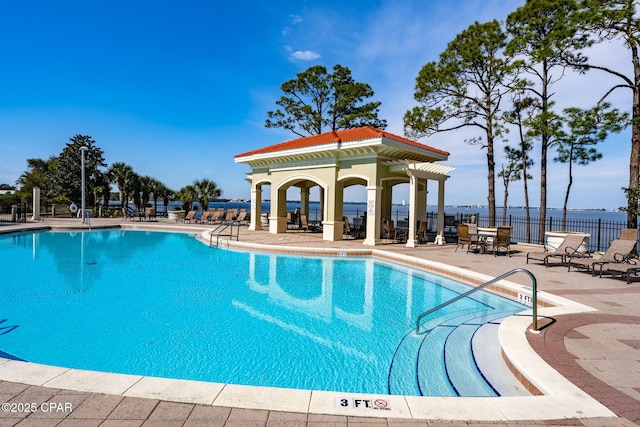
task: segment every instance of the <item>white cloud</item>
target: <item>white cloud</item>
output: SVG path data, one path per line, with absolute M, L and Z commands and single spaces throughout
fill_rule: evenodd
M 295 51 L 290 54 L 290 60 L 295 61 L 306 61 L 313 60 L 319 58 L 320 58 L 321 55 L 313 51 L 307 50 L 305 51 Z

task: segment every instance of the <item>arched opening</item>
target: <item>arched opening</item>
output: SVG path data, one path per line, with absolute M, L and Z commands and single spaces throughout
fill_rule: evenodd
M 342 215 L 344 222 L 343 238 L 348 239 L 362 239 L 366 238 L 367 211 L 367 180 L 362 177 L 348 177 L 341 181 L 343 189 L 342 200 L 343 198 L 342 211 Z
M 324 220 L 324 202 L 323 198 L 324 190 L 323 183 L 308 176 L 293 177 L 281 183 L 274 193 L 276 202 L 272 201 L 271 214 L 270 219 L 277 221 L 278 232 L 284 232 L 291 230 L 309 232 L 318 231 L 322 231 L 322 224 Z M 273 231 L 273 225 L 269 228 Z

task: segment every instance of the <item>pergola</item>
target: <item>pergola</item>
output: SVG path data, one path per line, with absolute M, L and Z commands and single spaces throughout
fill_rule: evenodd
M 407 246 L 412 247 L 417 244 L 416 229 L 418 222 L 426 219 L 427 193 L 427 180 L 438 181 L 438 211 L 436 244 L 444 244 L 444 206 L 445 182 L 453 168 L 433 162 L 448 160 L 449 153 L 391 133 L 370 127 L 362 127 L 353 129 L 334 131 L 293 140 L 236 155 L 235 162 L 248 164 L 251 168 L 247 179 L 251 184 L 251 217 L 250 230 L 261 230 L 262 186 L 269 185 L 271 189 L 270 200 L 269 231 L 274 234 L 287 232 L 286 191 L 293 186 L 300 189 L 300 214 L 309 214 L 309 189 L 318 185 L 321 200 L 323 240 L 332 241 L 343 240 L 343 193 L 345 188 L 354 185 L 365 185 L 367 194 L 365 245 L 376 245 L 382 241 L 382 218 L 391 218 L 393 186 L 402 183 L 409 183 L 409 229 Z

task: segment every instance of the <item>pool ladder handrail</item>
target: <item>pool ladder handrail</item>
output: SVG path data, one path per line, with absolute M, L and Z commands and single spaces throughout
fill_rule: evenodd
M 416 334 L 421 335 L 420 328 L 421 320 L 428 315 L 437 311 L 457 301 L 483 289 L 488 286 L 496 282 L 521 271 L 530 277 L 532 284 L 532 316 L 533 318 L 531 331 L 538 333 L 537 316 L 537 281 L 534 275 L 530 271 L 523 268 L 516 268 L 505 273 L 486 282 L 435 307 L 430 309 L 419 315 L 416 321 Z
M 213 247 L 213 237 L 215 232 L 218 231 L 216 235 L 216 247 L 219 247 L 219 240 L 221 236 L 229 237 L 230 239 L 234 239 L 234 232 L 233 234 L 234 226 L 236 227 L 235 240 L 238 241 L 239 239 L 239 234 L 240 224 L 233 221 L 228 222 L 224 222 L 220 224 L 215 228 L 210 231 L 210 240 L 209 245 Z M 230 229 L 228 234 L 222 232 L 230 228 Z

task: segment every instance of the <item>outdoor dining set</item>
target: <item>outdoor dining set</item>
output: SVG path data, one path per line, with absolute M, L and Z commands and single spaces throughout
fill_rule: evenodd
M 511 257 L 511 250 L 510 245 L 512 228 L 509 226 L 500 226 L 496 228 L 482 228 L 473 223 L 457 224 L 458 238 L 458 243 L 455 249 L 467 247 L 467 252 L 473 251 L 480 253 L 492 253 L 497 256 L 501 251 Z

